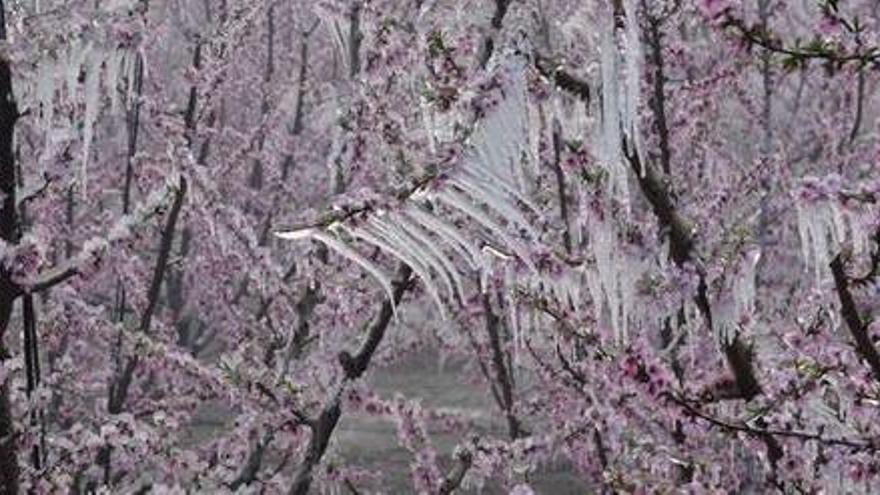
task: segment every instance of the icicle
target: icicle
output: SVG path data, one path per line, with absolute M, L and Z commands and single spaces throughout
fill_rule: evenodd
M 796 201 L 795 204 L 797 220 L 798 233 L 801 249 L 801 258 L 809 269 L 811 248 L 808 226 L 808 220 L 807 215 L 810 213 L 805 211 L 805 206 L 801 205 L 801 203 Z
M 514 75 L 504 98 L 473 135 L 478 161 L 482 161 L 494 174 L 508 181 L 519 191 L 526 191 L 521 168 L 522 153 L 527 151 L 529 142 L 527 98 L 521 68 L 513 68 Z
M 528 118 L 529 120 L 527 129 L 529 133 L 528 143 L 529 147 L 529 160 L 531 167 L 531 171 L 534 177 L 540 176 L 540 148 L 542 132 L 545 120 L 543 104 L 537 103 L 531 107 L 528 107 Z
M 638 7 L 635 0 L 626 0 L 624 9 L 626 14 L 624 43 L 626 68 L 626 94 L 623 118 L 623 129 L 627 132 L 631 149 L 637 153 L 642 149 L 638 118 L 641 88 L 640 89 L 641 77 L 642 55 L 638 21 Z
M 405 212 L 417 222 L 432 230 L 437 234 L 460 256 L 475 270 L 481 269 L 479 249 L 470 242 L 458 231 L 456 227 L 425 211 L 416 206 L 412 206 Z
M 507 201 L 504 195 L 485 187 L 483 183 L 470 180 L 465 174 L 449 177 L 449 183 L 457 186 L 472 197 L 481 202 L 497 213 L 508 222 L 527 232 L 532 239 L 539 239 L 539 234 L 516 206 Z
M 371 224 L 354 227 L 348 226 L 344 224 L 340 224 L 339 228 L 354 238 L 359 239 L 371 244 L 387 254 L 399 260 L 408 265 L 418 264 L 418 262 L 403 252 L 381 232 L 377 231 L 376 227 Z
M 495 133 L 495 137 L 501 144 L 499 150 L 501 152 L 498 166 L 506 169 L 513 182 L 520 191 L 526 191 L 525 182 L 521 168 L 521 156 L 526 147 L 528 136 L 523 119 L 526 109 L 521 100 L 517 85 L 512 85 L 503 101 L 489 120 L 491 125 L 486 126 Z
M 854 255 L 855 257 L 859 257 L 868 253 L 872 244 L 871 235 L 871 227 L 870 220 L 867 215 L 855 210 L 850 210 L 846 212 Z
M 135 93 L 136 87 L 137 68 L 140 52 L 131 52 L 125 54 L 122 59 L 120 69 L 126 81 L 125 94 L 125 103 L 129 105 L 134 105 L 133 98 Z
M 42 126 L 45 131 L 51 129 L 54 116 L 54 103 L 55 81 L 57 67 L 55 62 L 48 57 L 41 66 L 39 73 L 39 80 L 37 84 L 35 101 L 40 105 L 42 114 Z
M 798 220 L 805 265 L 808 269 L 812 269 L 815 273 L 815 280 L 817 285 L 822 281 L 822 270 L 828 249 L 827 246 L 823 218 L 823 212 L 814 205 L 803 205 L 799 210 Z
M 67 97 L 72 101 L 76 100 L 78 81 L 82 63 L 89 50 L 89 46 L 84 44 L 80 39 L 76 38 L 71 41 L 65 63 L 65 77 Z
M 465 161 L 465 167 L 478 171 L 483 175 L 490 176 L 499 181 L 504 183 L 505 188 L 517 191 L 519 190 L 505 171 L 496 167 L 496 160 L 493 156 L 489 147 L 489 142 L 485 129 L 479 128 L 473 133 L 472 138 L 473 146 L 469 159 Z
M 83 124 L 83 157 L 81 169 L 81 185 L 83 194 L 86 195 L 87 185 L 87 167 L 90 155 L 91 146 L 93 138 L 94 126 L 96 122 L 100 101 L 100 77 L 102 58 L 98 52 L 92 50 L 88 57 L 88 63 L 86 69 L 85 92 L 85 112 Z
M 435 272 L 446 287 L 449 300 L 455 300 L 456 284 L 446 273 L 446 266 L 443 261 L 445 257 L 442 253 L 436 256 L 430 240 L 424 242 L 418 241 L 408 229 L 404 218 L 395 214 L 389 214 L 387 218 L 383 223 L 389 235 L 406 251 L 420 262 L 425 269 L 426 273 Z M 445 306 L 441 302 L 439 310 L 443 316 Z M 429 282 L 433 283 L 433 279 Z
M 745 315 L 751 314 L 754 308 L 756 285 L 756 269 L 761 256 L 760 249 L 754 249 L 748 253 L 742 264 L 743 266 L 740 275 L 736 278 L 734 287 L 735 309 L 737 319 L 741 318 Z
M 518 352 L 521 344 L 522 334 L 520 330 L 517 313 L 516 275 L 514 267 L 510 264 L 505 265 L 505 274 L 504 281 L 505 291 L 507 298 L 508 316 L 510 327 L 513 333 L 514 349 L 514 363 L 518 367 Z
M 462 167 L 456 176 L 462 177 L 466 177 L 478 183 L 481 188 L 498 197 L 502 197 L 509 196 L 513 202 L 519 201 L 533 213 L 538 213 L 542 211 L 527 195 L 513 188 L 505 188 L 503 183 L 497 181 L 483 170 L 477 167 Z
M 533 271 L 537 271 L 537 269 L 531 260 L 525 247 L 519 242 L 506 233 L 505 229 L 478 208 L 472 204 L 470 200 L 463 195 L 450 189 L 446 189 L 437 194 L 436 197 L 448 205 L 468 215 L 501 239 L 505 245 L 514 251 L 521 260 Z
M 325 244 L 329 248 L 338 254 L 358 265 L 377 280 L 385 291 L 396 319 L 397 316 L 396 304 L 394 300 L 392 285 L 389 277 L 376 265 L 349 246 L 332 235 L 319 230 L 310 231 L 310 237 Z
M 127 81 L 126 100 L 132 106 L 138 97 L 137 90 L 137 79 L 144 81 L 149 79 L 149 65 L 143 48 L 140 48 L 134 52 L 127 53 L 123 58 L 124 73 Z
M 473 133 L 473 138 L 476 143 L 474 149 L 478 156 L 479 160 L 486 170 L 501 180 L 505 181 L 514 189 L 519 190 L 506 169 L 502 165 L 501 154 L 497 148 L 498 142 L 491 132 L 492 130 L 484 126 Z
M 326 28 L 338 54 L 345 62 L 346 67 L 350 66 L 351 61 L 348 60 L 348 55 L 347 44 L 341 30 L 339 22 L 336 15 L 323 8 L 318 3 L 318 8 L 312 10 Z
M 384 240 L 384 249 L 394 255 L 409 266 L 423 282 L 428 293 L 434 301 L 443 320 L 447 319 L 444 305 L 430 275 L 430 270 L 418 251 L 412 250 L 396 230 L 394 225 L 373 216 L 368 220 L 368 224 L 374 229 L 372 233 L 375 239 Z M 364 234 L 364 229 L 360 229 L 359 233 Z
M 619 199 L 627 213 L 629 212 L 629 196 L 627 180 L 627 173 L 621 150 L 622 143 L 618 81 L 619 74 L 618 63 L 618 52 L 614 38 L 614 24 L 613 19 L 602 24 L 601 31 L 602 112 L 599 157 L 602 165 L 609 174 L 608 191 L 610 195 Z
M 124 51 L 120 50 L 115 50 L 107 59 L 107 67 L 106 80 L 105 84 L 110 95 L 111 105 L 111 111 L 113 115 L 117 114 L 119 103 L 119 81 L 124 55 Z
M 312 238 L 315 230 L 316 229 L 307 228 L 305 229 L 299 229 L 295 230 L 287 231 L 276 232 L 274 235 L 279 238 L 287 240 L 303 240 Z
M 616 339 L 620 342 L 626 342 L 628 338 L 629 309 L 632 305 L 635 292 L 635 283 L 640 264 L 635 260 L 627 259 L 615 245 L 616 237 L 612 224 L 608 221 L 600 221 L 591 218 L 588 224 L 590 245 L 596 264 L 597 279 L 588 285 L 596 308 L 597 320 L 601 317 L 602 302 L 604 301 L 609 311 L 609 320 Z
M 396 218 L 397 224 L 411 236 L 428 251 L 438 264 L 443 273 L 441 273 L 450 285 L 451 298 L 455 298 L 453 294 L 457 294 L 459 300 L 464 300 L 464 295 L 463 284 L 459 276 L 459 272 L 445 254 L 440 250 L 429 236 L 429 232 L 423 226 L 417 222 L 412 221 L 411 217 L 402 212 Z
M 826 203 L 828 212 L 828 216 L 830 220 L 830 231 L 833 244 L 832 245 L 832 249 L 837 250 L 839 245 L 846 241 L 847 224 L 846 219 L 837 203 L 830 201 Z
M 590 298 L 593 304 L 593 311 L 594 319 L 598 322 L 600 322 L 602 317 L 602 310 L 604 302 L 604 299 L 602 295 L 602 289 L 601 284 L 598 278 L 593 276 L 592 272 L 586 281 L 588 289 L 590 294 Z
M 815 282 L 818 286 L 828 275 L 827 269 L 831 259 L 847 239 L 847 233 L 853 243 L 860 243 L 853 225 L 835 203 L 825 202 L 817 202 L 806 204 L 796 204 L 799 237 L 805 266 L 808 270 L 812 269 L 815 273 Z
M 506 177 L 502 177 L 498 175 L 488 167 L 482 165 L 483 158 L 474 157 L 474 159 L 466 161 L 460 173 L 468 174 L 487 184 L 493 191 L 504 191 L 528 207 L 535 212 L 540 211 L 533 201 L 522 191 L 521 191 L 511 182 Z
M 430 104 L 423 99 L 420 103 L 420 107 L 423 123 L 428 140 L 429 148 L 429 152 L 434 155 L 437 151 L 437 128 L 432 108 L 431 108 Z

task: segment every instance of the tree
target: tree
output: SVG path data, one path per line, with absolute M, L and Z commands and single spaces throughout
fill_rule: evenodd
M 1 267 L 0 272 L 0 484 L 3 492 L 254 492 L 302 494 L 325 490 L 378 491 L 404 473 L 342 460 L 337 442 L 340 424 L 356 415 L 390 421 L 411 461 L 409 475 L 415 492 L 446 494 L 485 486 L 517 493 L 542 492 L 547 470 L 567 470 L 585 492 L 701 491 L 869 492 L 880 470 L 876 427 L 880 368 L 874 322 L 880 254 L 880 171 L 874 97 L 879 53 L 876 1 L 803 2 L 486 0 L 416 2 L 344 0 L 275 2 L 174 0 L 91 2 L 1 2 L 4 48 L 0 62 Z M 489 427 L 413 396 L 383 393 L 371 378 L 418 351 L 466 362 L 461 379 L 478 385 L 492 401 Z M 459 439 L 455 448 L 440 447 L 438 431 Z

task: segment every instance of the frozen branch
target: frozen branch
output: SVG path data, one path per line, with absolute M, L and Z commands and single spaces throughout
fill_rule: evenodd
M 541 75 L 551 80 L 554 85 L 560 89 L 566 91 L 579 98 L 589 105 L 591 96 L 591 90 L 588 82 L 575 76 L 568 71 L 560 64 L 548 57 L 540 54 L 535 54 L 535 66 Z

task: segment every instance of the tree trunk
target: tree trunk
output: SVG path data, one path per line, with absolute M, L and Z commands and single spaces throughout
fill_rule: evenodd
M 2 209 L 0 209 L 0 238 L 4 243 L 15 244 L 19 239 L 19 228 L 16 207 L 16 178 L 13 148 L 14 127 L 18 113 L 13 93 L 11 71 L 8 60 L 0 59 L 0 196 L 2 196 Z M 16 436 L 11 408 L 10 385 L 8 380 L 0 386 L 0 494 L 18 494 L 19 478 Z M 0 367 L 12 356 L 5 344 L 6 333 L 15 300 L 20 294 L 20 289 L 13 281 L 8 270 L 0 267 Z M 5 40 L 5 5 L 0 1 L 0 40 Z

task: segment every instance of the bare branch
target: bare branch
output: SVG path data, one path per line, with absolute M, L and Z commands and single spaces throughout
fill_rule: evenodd
M 44 195 L 52 181 L 48 174 L 43 174 L 43 181 L 39 184 L 18 193 L 16 204 L 19 209 L 28 202 Z
M 839 66 L 849 63 L 857 63 L 861 66 L 880 63 L 880 47 L 876 46 L 865 48 L 860 45 L 853 51 L 829 44 L 817 39 L 806 45 L 786 46 L 775 33 L 771 32 L 763 26 L 750 26 L 742 19 L 737 18 L 727 13 L 723 17 L 721 26 L 731 30 L 739 37 L 751 45 L 755 45 L 777 54 L 788 56 L 795 62 L 800 63 L 810 60 L 820 60 L 830 62 Z

